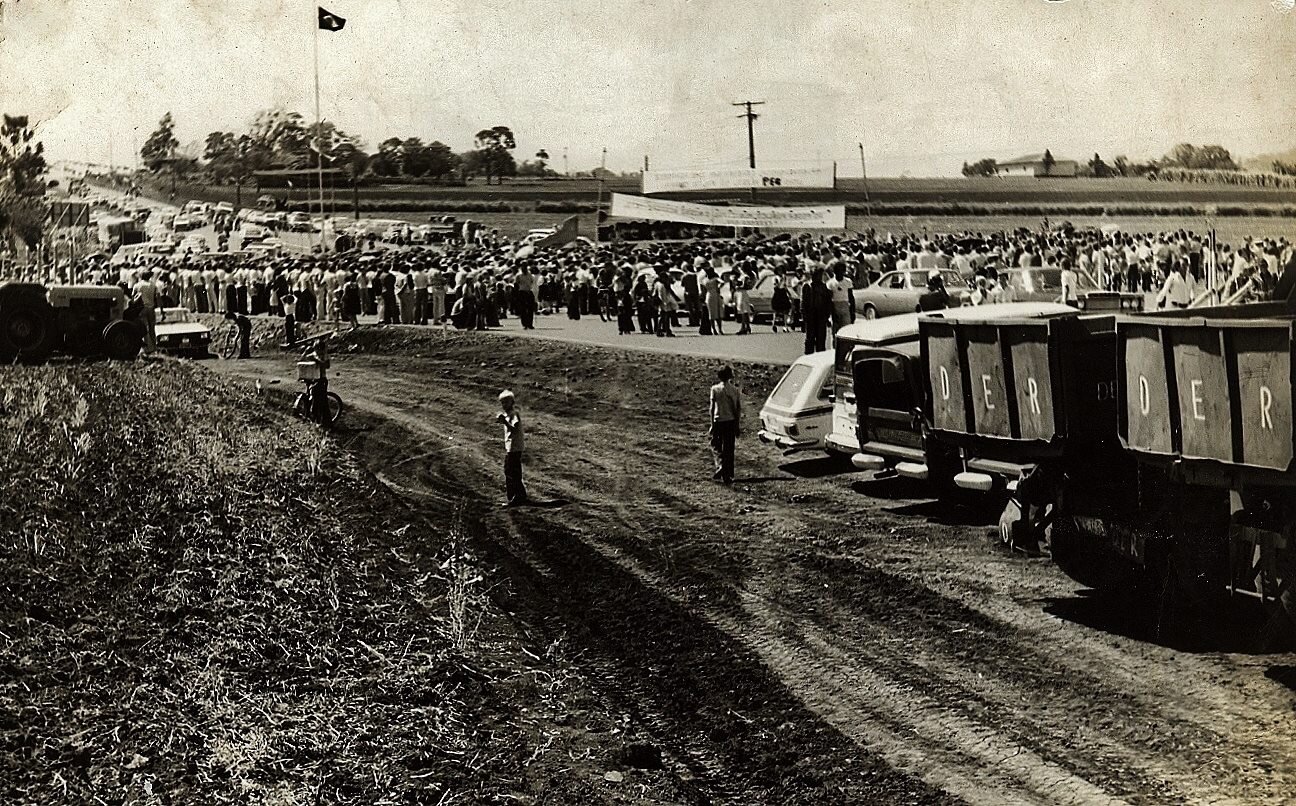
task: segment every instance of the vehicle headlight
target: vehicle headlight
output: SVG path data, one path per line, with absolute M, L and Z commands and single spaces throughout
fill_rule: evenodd
M 787 426 L 786 431 L 787 434 L 794 437 L 797 436 L 799 431 L 797 423 L 792 423 Z

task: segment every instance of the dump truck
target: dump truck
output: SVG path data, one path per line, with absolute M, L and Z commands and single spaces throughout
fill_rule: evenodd
M 1036 552 L 1050 543 L 1050 528 L 1061 505 L 1067 478 L 1094 475 L 1093 483 L 1070 494 L 1105 498 L 1107 475 L 1093 468 L 1115 469 L 1131 462 L 1120 446 L 1117 430 L 1117 376 L 1115 316 L 1086 315 L 1060 305 L 1028 315 L 966 320 L 934 314 L 920 317 L 921 359 L 925 372 L 923 415 L 927 426 L 928 471 L 935 477 L 951 479 L 951 490 L 1007 495 L 999 533 L 1008 545 Z

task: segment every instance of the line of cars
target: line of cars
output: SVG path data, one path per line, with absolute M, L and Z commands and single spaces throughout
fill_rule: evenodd
M 884 273 L 874 282 L 853 291 L 857 315 L 865 320 L 916 312 L 919 298 L 928 291 L 929 269 L 903 269 Z M 1062 269 L 1058 267 L 1004 269 L 998 274 L 1012 302 L 1060 302 L 1062 294 Z M 756 317 L 773 316 L 772 301 L 776 278 L 773 274 L 759 279 L 747 293 Z M 937 269 L 950 296 L 950 307 L 958 307 L 970 303 L 971 290 L 966 279 L 953 269 Z M 1089 274 L 1077 272 L 1075 293 L 1079 297 L 1102 292 Z
M 857 323 L 841 330 L 834 350 L 797 359 L 770 395 L 761 413 L 761 439 L 787 452 L 820 450 L 877 478 L 900 477 L 927 483 L 940 498 L 1004 501 L 998 534 L 1011 548 L 1049 552 L 1062 570 L 1085 585 L 1141 595 L 1159 630 L 1197 629 L 1237 602 L 1263 601 L 1270 633 L 1277 618 L 1296 636 L 1296 419 L 1292 344 L 1296 342 L 1296 314 L 1283 303 L 1157 312 L 1083 311 L 1046 301 L 968 307 Z

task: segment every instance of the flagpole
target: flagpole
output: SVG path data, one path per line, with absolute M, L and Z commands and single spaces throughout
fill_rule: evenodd
M 314 97 L 316 122 L 315 129 L 315 141 L 317 157 L 317 173 L 319 197 L 320 227 L 320 244 L 321 254 L 324 250 L 324 201 L 322 171 L 322 149 L 320 101 L 319 65 L 318 50 L 319 16 L 318 11 L 314 21 L 313 30 L 314 62 Z M 306 208 L 309 214 L 309 202 Z

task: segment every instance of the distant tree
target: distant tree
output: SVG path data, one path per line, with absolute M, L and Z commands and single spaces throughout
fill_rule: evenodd
M 455 173 L 459 168 L 460 159 L 448 145 L 438 141 L 434 141 L 426 146 L 426 155 L 428 166 L 427 175 L 437 178 L 445 178 Z
M 998 171 L 996 159 L 991 158 L 985 158 L 969 165 L 966 161 L 963 165 L 962 173 L 965 177 L 988 176 L 996 176 Z
M 1111 170 L 1102 159 L 1098 153 L 1095 153 L 1092 158 L 1088 163 L 1089 170 L 1092 176 L 1099 178 L 1105 178 L 1111 176 Z
M 1123 155 L 1119 155 L 1113 160 L 1112 167 L 1112 171 L 1114 174 L 1122 177 L 1131 175 L 1131 167 L 1129 159 Z
M 419 137 L 411 137 L 404 140 L 400 145 L 402 174 L 407 176 L 418 177 L 425 176 L 429 170 L 429 157 L 427 148 Z
M 1046 149 L 1042 159 L 1043 175 L 1047 176 L 1051 175 L 1052 170 L 1056 163 L 1056 161 L 1050 150 Z
M 180 144 L 174 134 L 174 123 L 171 112 L 167 112 L 160 121 L 158 127 L 148 138 L 140 149 L 140 156 L 146 168 L 152 172 L 157 172 L 172 158 Z
M 0 125 L 0 190 L 19 196 L 35 194 L 44 186 L 43 178 L 47 170 L 47 165 L 43 155 L 43 145 L 36 140 L 27 116 L 12 116 L 5 114 Z
M 482 171 L 489 185 L 492 176 L 499 178 L 516 173 L 516 166 L 511 151 L 517 147 L 514 135 L 508 126 L 496 126 L 478 132 L 475 137 L 476 150 L 482 153 Z
M 372 159 L 371 168 L 375 175 L 385 177 L 394 177 L 399 176 L 403 173 L 402 154 L 403 141 L 398 138 L 392 137 L 379 144 L 377 152 Z
M 540 171 L 539 175 L 544 177 L 547 173 L 547 161 L 551 158 L 546 149 L 540 149 L 535 155 L 538 166 Z
M 1277 160 L 1272 163 L 1272 168 L 1273 173 L 1286 176 L 1296 176 L 1296 163 L 1289 163 Z
M 1198 168 L 1210 170 L 1220 170 L 1235 171 L 1239 169 L 1228 150 L 1218 145 L 1206 145 L 1198 149 Z
M 517 175 L 523 177 L 543 177 L 547 175 L 548 171 L 543 162 L 539 160 L 535 161 L 525 160 L 517 166 Z
M 44 234 L 48 211 L 43 195 L 46 187 L 44 179 L 47 167 L 43 154 L 43 145 L 37 141 L 26 116 L 12 116 L 5 114 L 0 125 L 0 232 L 17 237 L 30 249 L 39 244 Z
M 256 146 L 267 154 L 274 165 L 289 168 L 306 168 L 313 162 L 312 133 L 306 127 L 300 114 L 278 107 L 257 112 L 248 134 Z M 332 139 L 328 131 L 322 128 L 322 139 Z
M 1162 162 L 1164 166 L 1193 170 L 1227 170 L 1231 171 L 1239 169 L 1228 150 L 1218 145 L 1208 145 L 1197 147 L 1187 143 L 1182 143 L 1175 146 Z

